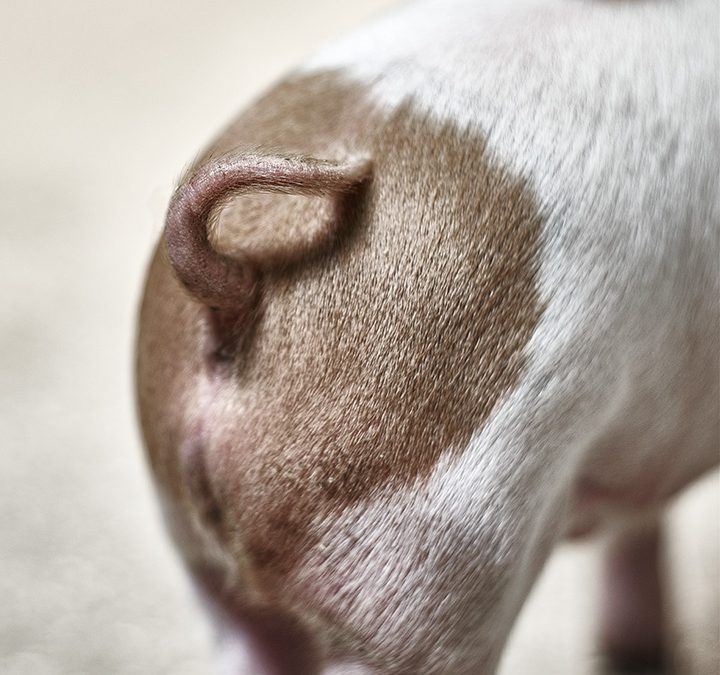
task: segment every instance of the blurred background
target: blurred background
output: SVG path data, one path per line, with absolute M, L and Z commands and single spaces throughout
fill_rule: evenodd
M 389 0 L 332 1 L 126 0 L 2 0 L 0 11 L 0 438 L 0 672 L 5 675 L 136 674 L 211 674 L 211 637 L 160 522 L 135 421 L 132 388 L 132 356 L 136 313 L 145 265 L 162 225 L 165 205 L 183 167 L 235 112 L 286 70 L 329 39 L 390 4 Z M 591 674 L 598 665 L 592 642 L 593 610 L 599 592 L 596 577 L 601 543 L 563 547 L 550 561 L 515 630 L 502 667 L 502 675 Z M 679 662 L 686 673 L 712 675 L 719 672 L 720 480 L 714 473 L 684 496 L 670 514 L 669 568 L 672 575 Z

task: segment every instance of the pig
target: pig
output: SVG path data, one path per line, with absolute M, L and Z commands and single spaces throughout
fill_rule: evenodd
M 667 656 L 660 566 L 661 514 L 674 495 L 719 463 L 720 205 L 717 188 L 720 165 L 718 3 L 710 1 L 429 0 L 405 5 L 322 50 L 266 92 L 222 132 L 194 162 L 173 193 L 163 234 L 150 265 L 139 318 L 137 380 L 139 416 L 162 512 L 217 633 L 219 672 L 252 675 L 487 674 L 495 672 L 513 622 L 553 547 L 565 538 L 608 532 L 605 604 L 598 609 L 598 641 L 611 664 L 627 667 L 659 666 Z

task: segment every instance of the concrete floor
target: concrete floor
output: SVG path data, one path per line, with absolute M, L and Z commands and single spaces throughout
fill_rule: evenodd
M 329 0 L 242 2 L 237 1 L 119 0 L 6 0 L 0 8 L 0 284 L 4 298 L 0 308 L 0 501 L 0 672 L 7 675 L 146 674 L 184 675 L 210 673 L 210 638 L 158 518 L 134 420 L 131 359 L 135 315 L 144 265 L 159 231 L 173 182 L 191 156 L 245 102 L 320 43 L 388 4 L 387 0 L 340 3 Z M 588 675 L 596 667 L 591 639 L 598 546 L 564 548 L 552 559 L 517 625 L 502 667 L 502 675 Z M 719 672 L 720 482 L 715 473 L 685 496 L 671 514 L 670 558 L 677 612 L 678 657 L 685 673 L 712 675 Z

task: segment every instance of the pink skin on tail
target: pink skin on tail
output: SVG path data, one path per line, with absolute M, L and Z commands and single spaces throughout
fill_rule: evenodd
M 278 261 L 270 260 L 243 260 L 241 255 L 225 256 L 215 251 L 210 244 L 208 223 L 212 211 L 227 198 L 252 191 L 322 196 L 349 192 L 370 176 L 370 162 L 364 159 L 344 162 L 333 162 L 303 157 L 286 157 L 243 154 L 213 160 L 199 169 L 176 190 L 169 207 L 165 230 L 166 245 L 170 261 L 180 280 L 196 298 L 213 309 L 240 312 L 254 295 L 255 277 L 253 270 L 256 265 L 268 265 Z M 278 251 L 277 258 L 286 259 L 305 251 L 315 243 L 321 243 L 327 233 L 320 229 L 315 234 L 316 241 L 307 242 L 297 251 Z

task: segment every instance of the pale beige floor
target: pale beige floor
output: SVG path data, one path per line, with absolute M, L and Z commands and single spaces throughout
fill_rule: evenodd
M 324 40 L 389 3 L 385 0 L 340 3 L 330 0 L 244 2 L 240 1 L 120 0 L 5 0 L 0 7 L 0 434 L 0 670 L 6 675 L 143 674 L 188 675 L 210 673 L 209 636 L 161 527 L 150 488 L 133 416 L 131 358 L 135 314 L 144 263 L 161 227 L 165 202 L 183 165 L 234 111 L 274 78 Z M 562 551 L 551 561 L 516 630 L 502 669 L 503 675 L 592 673 L 591 629 L 598 547 L 578 547 Z M 672 556 L 682 654 L 690 672 L 707 675 L 718 672 L 719 488 L 716 474 L 687 497 L 672 516 Z

